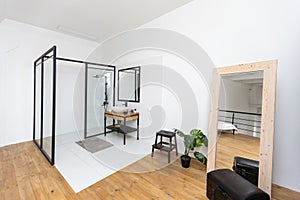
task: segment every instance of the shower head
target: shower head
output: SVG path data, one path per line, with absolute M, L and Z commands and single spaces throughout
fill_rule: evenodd
M 91 76 L 94 78 L 100 78 L 99 74 L 97 74 L 95 75 Z
M 94 78 L 108 78 L 104 75 L 101 75 L 97 74 L 92 76 Z

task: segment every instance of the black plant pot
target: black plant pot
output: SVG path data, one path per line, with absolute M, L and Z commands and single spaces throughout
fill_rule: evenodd
M 181 157 L 181 161 L 182 167 L 187 168 L 191 167 L 190 166 L 191 157 L 186 155 L 182 155 Z

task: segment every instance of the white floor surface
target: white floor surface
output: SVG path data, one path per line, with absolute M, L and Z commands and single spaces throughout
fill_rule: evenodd
M 102 135 L 98 137 L 111 143 L 115 146 L 105 149 L 92 154 L 75 143 L 81 139 L 78 133 L 70 133 L 56 136 L 56 154 L 55 165 L 56 167 L 76 193 L 99 181 L 125 167 L 139 160 L 151 152 L 151 146 L 153 142 L 153 138 L 137 140 L 134 133 L 126 135 L 126 145 L 123 145 L 123 134 L 114 133 L 108 133 L 107 136 Z

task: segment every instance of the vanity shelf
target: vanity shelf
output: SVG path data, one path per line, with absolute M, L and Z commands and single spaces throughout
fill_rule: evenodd
M 129 133 L 130 133 L 138 130 L 136 129 L 138 128 L 129 127 L 131 126 L 120 125 L 116 124 L 118 125 L 111 125 L 106 127 L 106 128 L 111 130 L 114 131 L 121 133 L 126 133 L 124 134 Z
M 105 137 L 107 132 L 106 130 L 108 129 L 111 130 L 110 132 L 116 131 L 114 132 L 122 133 L 124 136 L 123 143 L 126 144 L 126 134 L 129 133 L 136 131 L 137 133 L 137 140 L 139 140 L 139 113 L 137 112 L 129 112 L 125 114 L 123 113 L 114 112 L 110 112 L 106 111 L 104 117 L 104 133 Z M 136 120 L 137 123 L 136 128 L 129 126 L 128 126 L 125 124 L 129 121 L 134 121 L 132 120 Z M 109 118 L 113 119 L 113 124 L 107 126 L 107 118 Z M 116 125 L 115 120 L 122 122 Z

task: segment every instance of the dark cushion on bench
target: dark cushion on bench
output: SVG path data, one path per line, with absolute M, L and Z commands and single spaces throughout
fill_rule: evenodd
M 269 195 L 257 187 L 234 172 L 228 169 L 220 169 L 218 170 L 212 171 L 207 174 L 207 194 L 206 194 L 209 199 L 215 199 L 222 200 L 220 199 L 241 200 L 270 200 Z M 220 190 L 224 194 L 220 198 Z M 218 197 L 214 196 L 218 193 Z
M 252 183 L 257 186 L 258 185 L 259 167 L 259 161 L 249 159 L 241 157 L 236 156 L 235 158 L 234 156 L 233 169 L 236 173 L 240 175 Z

